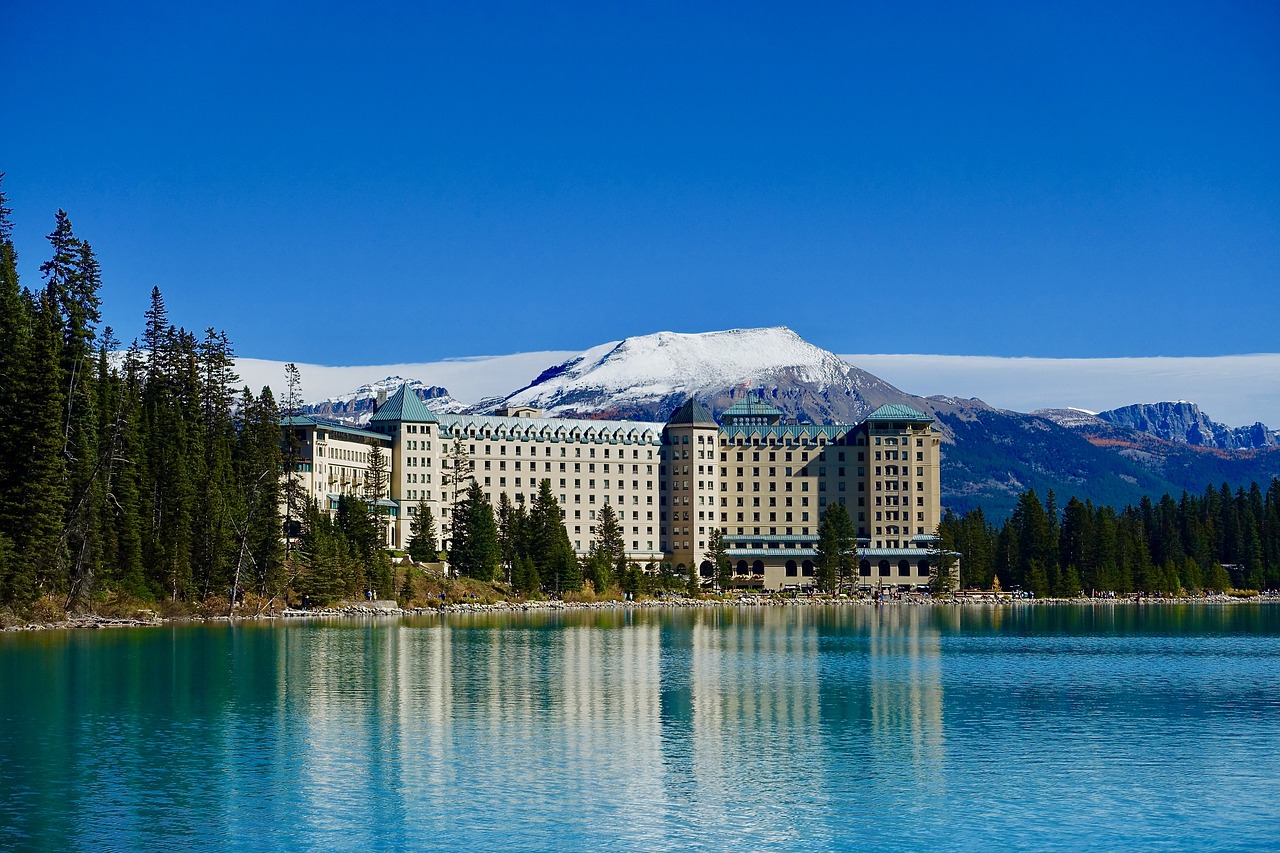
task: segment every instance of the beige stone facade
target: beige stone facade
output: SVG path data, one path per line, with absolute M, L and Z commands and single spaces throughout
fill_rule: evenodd
M 919 586 L 929 582 L 929 550 L 940 519 L 939 486 L 940 439 L 929 417 L 906 406 L 883 406 L 857 426 L 784 423 L 783 413 L 753 395 L 727 409 L 719 422 L 698 402 L 689 399 L 666 423 L 543 418 L 536 409 L 509 410 L 500 416 L 434 414 L 404 387 L 379 407 L 366 428 L 350 427 L 304 417 L 289 421 L 307 449 L 299 476 L 308 495 L 332 510 L 340 493 L 363 495 L 371 448 L 383 451 L 390 478 L 381 500 L 388 522 L 388 547 L 404 548 L 420 502 L 430 507 L 446 544 L 452 505 L 473 479 L 495 507 L 503 493 L 515 505 L 530 507 L 543 480 L 548 480 L 560 505 L 569 540 L 581 555 L 590 550 L 599 511 L 607 504 L 616 510 L 631 561 L 643 565 L 666 562 L 684 571 L 696 566 L 710 576 L 707 554 L 711 530 L 721 529 L 739 586 L 775 589 L 813 585 L 818 526 L 828 504 L 843 503 L 859 535 L 860 585 L 865 588 Z

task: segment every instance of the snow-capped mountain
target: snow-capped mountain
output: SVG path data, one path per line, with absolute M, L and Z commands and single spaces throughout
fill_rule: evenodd
M 786 326 L 692 334 L 662 332 L 599 345 L 543 372 L 531 384 L 507 396 L 502 404 L 536 406 L 553 416 L 614 417 L 663 420 L 689 396 L 695 396 L 714 411 L 723 410 L 744 393 L 761 394 L 788 415 L 804 421 L 857 422 L 884 402 L 919 404 L 918 399 L 806 341 Z
M 438 413 L 455 413 L 465 410 L 466 405 L 451 397 L 445 388 L 428 384 L 416 379 L 406 379 L 399 376 L 390 376 L 380 380 L 364 384 L 353 391 L 320 401 L 309 403 L 303 406 L 304 413 L 356 423 L 367 421 L 376 407 L 379 394 L 391 395 L 403 385 L 407 385 L 424 403 L 431 410 Z

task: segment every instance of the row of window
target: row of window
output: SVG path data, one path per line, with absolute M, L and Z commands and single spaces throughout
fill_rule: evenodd
M 553 456 L 552 446 L 535 444 L 528 447 L 528 454 L 521 453 L 525 445 L 514 444 L 512 456 Z M 467 453 L 471 456 L 507 456 L 508 445 L 497 445 L 498 453 L 494 454 L 492 445 L 483 445 L 483 452 L 477 452 L 478 444 L 463 445 Z M 627 458 L 626 448 L 618 448 L 616 454 L 611 454 L 611 448 L 604 447 L 600 458 L 623 460 Z M 631 460 L 650 459 L 654 458 L 652 449 L 646 449 L 643 458 L 640 454 L 640 448 L 632 448 L 630 456 Z M 597 447 L 587 447 L 586 458 L 593 459 L 597 458 Z M 559 449 L 558 458 L 567 458 L 569 447 L 561 445 Z M 583 447 L 574 447 L 573 458 L 583 458 Z M 540 445 L 543 450 L 542 455 L 538 452 Z M 451 448 L 450 455 L 455 455 Z

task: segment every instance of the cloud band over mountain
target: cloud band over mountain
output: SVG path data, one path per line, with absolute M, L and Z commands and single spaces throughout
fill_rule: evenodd
M 1248 425 L 1260 421 L 1275 428 L 1280 422 L 1280 353 L 1204 357 L 1076 358 L 1067 359 L 905 354 L 844 354 L 846 360 L 913 394 L 979 398 L 996 407 L 1025 412 L 1040 408 L 1069 406 L 1099 411 L 1139 402 L 1191 400 L 1223 424 Z M 541 371 L 576 355 L 575 351 L 542 351 L 421 363 L 356 366 L 300 365 L 305 398 L 316 400 L 341 394 L 363 383 L 390 375 L 413 377 L 448 388 L 453 397 L 470 402 L 507 393 L 532 381 Z M 283 386 L 283 363 L 243 357 L 237 361 L 242 380 L 255 389 L 268 384 L 279 393 Z

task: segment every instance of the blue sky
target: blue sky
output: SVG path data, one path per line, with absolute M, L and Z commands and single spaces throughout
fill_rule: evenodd
M 52 3 L 11 0 L 0 9 L 0 94 L 5 126 L 0 149 L 25 284 L 35 287 L 55 209 L 64 207 L 104 264 L 106 319 L 127 339 L 138 333 L 151 285 L 161 286 L 175 323 L 225 328 L 242 356 L 330 364 L 420 362 L 479 354 L 578 349 L 634 334 L 784 324 L 834 352 L 1062 357 L 1193 356 L 1280 351 L 1280 7 L 1268 2 L 711 4 Z

